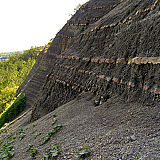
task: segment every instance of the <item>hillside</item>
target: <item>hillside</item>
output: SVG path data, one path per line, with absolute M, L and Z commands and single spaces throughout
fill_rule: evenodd
M 8 59 L 4 61 L 0 61 L 0 102 L 0 114 L 4 111 L 11 102 L 13 99 L 16 93 L 16 91 L 20 85 L 24 80 L 30 71 L 34 64 L 36 58 L 39 53 L 44 47 L 42 46 L 43 47 L 38 47 L 32 48 L 28 50 L 25 50 L 21 52 L 13 52 L 5 53 L 9 56 L 10 55 L 9 59 Z
M 85 146 L 89 145 L 92 154 L 86 159 L 91 159 L 95 160 L 100 159 L 104 160 L 121 159 L 139 159 L 148 160 L 160 159 L 159 141 L 160 137 L 160 80 L 159 82 L 160 73 L 160 0 L 91 0 L 80 8 L 57 34 L 53 41 L 49 43 L 37 58 L 36 62 L 32 69 L 17 91 L 17 96 L 23 89 L 26 96 L 26 112 L 24 113 L 9 125 L 6 132 L 11 133 L 11 137 L 15 137 L 12 142 L 15 153 L 12 159 L 30 159 L 30 153 L 38 159 L 43 159 L 42 154 L 53 145 L 59 145 L 59 149 L 60 153 L 55 151 L 58 155 L 57 159 L 78 159 L 75 155 Z M 4 130 L 1 135 L 7 135 Z M 61 123 L 62 127 L 56 125 Z
M 94 101 L 95 97 L 89 92 L 82 94 L 72 101 L 64 105 L 59 107 L 54 111 L 31 124 L 27 125 L 31 112 L 27 112 L 24 116 L 8 127 L 8 132 L 2 135 L 0 139 L 11 132 L 11 136 L 16 138 L 13 144 L 15 153 L 12 159 L 15 160 L 19 160 L 23 159 L 27 160 L 31 159 L 29 147 L 29 144 L 38 149 L 38 153 L 35 154 L 36 159 L 40 160 L 43 159 L 43 155 L 48 148 L 55 145 L 59 145 L 59 149 L 60 153 L 57 159 L 67 160 L 68 159 L 73 160 L 80 159 L 75 157 L 76 154 L 80 152 L 83 147 L 89 145 L 91 150 L 91 155 L 85 159 L 92 160 L 110 160 L 121 159 L 125 160 L 127 159 L 136 160 L 134 159 L 152 160 L 159 159 L 160 155 L 159 148 L 160 141 L 159 136 L 160 132 L 159 127 L 159 115 L 156 113 L 159 112 L 159 105 L 152 106 L 142 105 L 138 103 L 127 103 L 118 97 L 113 97 L 103 104 L 97 107 L 94 106 Z M 43 137 L 52 130 L 54 126 L 59 124 L 63 126 L 46 142 L 42 145 L 43 141 L 42 137 Z M 18 131 L 23 128 L 24 137 L 21 141 L 20 138 L 23 134 Z M 57 121 L 54 125 L 54 121 L 53 115 L 56 115 Z

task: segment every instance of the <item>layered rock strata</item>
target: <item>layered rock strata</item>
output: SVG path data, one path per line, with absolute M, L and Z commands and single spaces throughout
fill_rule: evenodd
M 98 0 L 100 1 L 92 0 L 87 3 L 80 8 L 76 13 L 57 34 L 56 36 L 43 51 L 42 51 L 37 59 L 36 63 L 31 71 L 27 77 L 18 90 L 17 93 L 18 94 L 20 93 L 22 89 L 25 89 L 26 96 L 27 100 L 26 105 L 27 103 L 27 108 L 32 107 L 37 98 L 39 92 L 43 85 L 46 80 L 46 76 L 50 74 L 50 70 L 53 66 L 54 60 L 54 55 L 60 54 L 67 50 L 72 44 L 76 36 L 80 34 L 83 30 L 85 30 L 95 22 L 98 20 L 118 5 L 119 1 L 119 0 L 108 1 Z
M 67 23 L 57 35 L 50 45 L 49 48 L 39 61 L 38 68 L 33 74 L 26 86 L 26 91 L 30 107 L 33 106 L 32 119 L 36 119 L 48 113 L 57 107 L 75 98 L 80 93 L 84 91 L 91 91 L 96 95 L 100 97 L 107 97 L 120 96 L 129 101 L 139 101 L 142 103 L 151 103 L 154 101 L 159 101 L 160 89 L 160 22 L 160 3 L 156 0 L 125 0 L 121 1 L 99 0 L 90 0 L 90 1 L 80 8 L 80 9 Z M 30 101 L 30 97 L 33 97 L 33 101 Z

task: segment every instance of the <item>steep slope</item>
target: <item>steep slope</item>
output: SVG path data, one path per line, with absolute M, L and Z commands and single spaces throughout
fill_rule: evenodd
M 23 159 L 28 160 L 34 152 L 36 159 L 43 159 L 43 155 L 47 149 L 54 145 L 59 145 L 60 153 L 56 159 L 63 160 L 76 160 L 75 154 L 79 152 L 84 146 L 89 145 L 91 149 L 91 155 L 85 159 L 92 160 L 128 160 L 142 159 L 145 160 L 155 160 L 160 159 L 160 130 L 159 126 L 160 122 L 160 40 L 160 0 L 123 0 L 119 1 L 107 0 L 90 0 L 71 18 L 54 39 L 40 54 L 32 70 L 26 79 L 22 84 L 17 93 L 24 89 L 26 94 L 27 100 L 26 112 L 14 121 L 0 133 L 0 149 L 5 147 L 5 142 L 11 140 L 12 148 L 15 152 L 12 159 L 19 160 Z M 58 123 L 63 126 L 53 135 L 53 131 Z M 48 138 L 47 141 L 43 143 L 44 139 Z M 33 121 L 33 123 L 28 122 Z
M 9 137 L 16 137 L 13 144 L 15 153 L 12 159 L 15 160 L 23 160 L 21 159 L 30 160 L 31 158 L 29 148 L 29 144 L 38 148 L 38 152 L 35 156 L 37 160 L 41 160 L 46 150 L 54 145 L 59 145 L 60 154 L 58 155 L 57 160 L 79 160 L 75 156 L 84 146 L 89 145 L 91 149 L 91 155 L 85 159 L 92 160 L 115 160 L 119 159 L 126 160 L 128 159 L 133 160 L 143 159 L 141 160 L 158 160 L 160 157 L 159 147 L 160 149 L 160 136 L 159 121 L 160 123 L 159 105 L 142 105 L 138 103 L 127 103 L 118 97 L 113 97 L 103 104 L 95 108 L 94 103 L 95 96 L 91 93 L 87 92 L 81 94 L 74 100 L 64 105 L 59 107 L 54 111 L 31 124 L 22 127 L 23 122 L 28 120 L 29 112 L 10 126 L 8 128 L 7 132 L 0 134 L 0 140 Z M 50 138 L 47 142 L 42 145 L 42 137 L 46 135 L 53 127 L 53 126 L 61 124 L 62 128 Z M 19 129 L 23 130 L 25 137 L 20 141 L 20 136 Z M 57 122 L 53 125 L 54 120 L 52 115 L 56 115 Z
M 101 18 L 87 28 L 80 35 L 76 35 L 73 40 L 67 48 L 61 52 L 52 52 L 57 49 L 53 49 L 55 43 L 54 40 L 45 57 L 49 56 L 50 66 L 51 70 L 38 96 L 33 108 L 32 120 L 39 118 L 52 111 L 57 107 L 73 99 L 80 93 L 83 91 L 91 91 L 98 96 L 98 101 L 105 101 L 110 97 L 117 95 L 121 96 L 128 101 L 138 101 L 141 103 L 151 103 L 159 101 L 160 87 L 159 75 L 160 71 L 159 67 L 160 63 L 160 43 L 159 45 L 160 37 L 160 3 L 156 0 L 147 0 L 143 1 L 139 0 L 125 0 L 120 2 L 115 6 Z M 89 1 L 89 4 L 93 4 L 98 1 Z M 104 1 L 107 3 L 112 1 Z M 79 12 L 84 8 L 82 7 Z
M 55 62 L 55 55 L 58 55 L 64 52 L 70 46 L 71 46 L 75 39 L 76 35 L 82 33 L 80 32 L 84 30 L 90 26 L 96 21 L 99 19 L 115 7 L 119 2 L 119 0 L 110 0 L 106 1 L 102 0 L 96 1 L 97 0 L 92 0 L 87 3 L 79 10 L 76 13 L 67 23 L 57 34 L 55 38 L 53 40 L 47 47 L 48 51 L 47 49 L 45 54 L 45 51 L 41 52 L 39 57 L 38 58 L 36 63 L 31 72 L 27 78 L 19 89 L 17 93 L 18 94 L 24 87 L 25 85 L 25 91 L 27 99 L 26 103 L 28 108 L 32 106 L 36 100 L 38 93 L 43 85 L 46 79 L 46 76 L 50 74 L 50 70 Z

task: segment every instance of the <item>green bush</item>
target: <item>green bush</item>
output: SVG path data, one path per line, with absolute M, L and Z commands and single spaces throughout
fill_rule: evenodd
M 15 119 L 18 115 L 19 114 L 23 111 L 25 104 L 26 99 L 25 96 L 24 92 L 22 92 L 11 106 L 8 107 L 0 116 L 0 128 L 6 123 L 8 123 Z

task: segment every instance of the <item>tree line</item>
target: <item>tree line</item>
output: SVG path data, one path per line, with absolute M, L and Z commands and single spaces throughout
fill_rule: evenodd
M 0 62 L 0 114 L 4 111 L 13 99 L 16 93 L 16 91 L 20 85 L 26 77 L 30 71 L 33 66 L 35 62 L 35 60 L 40 51 L 42 51 L 44 47 L 42 46 L 38 47 L 31 47 L 31 49 L 27 50 L 26 50 L 21 53 L 18 52 L 9 57 L 9 59 L 1 61 Z

